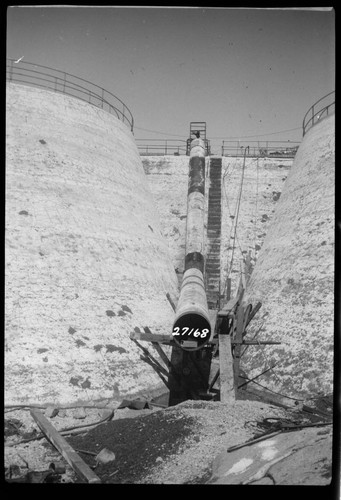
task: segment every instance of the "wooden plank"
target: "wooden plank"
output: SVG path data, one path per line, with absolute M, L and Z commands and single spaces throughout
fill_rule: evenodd
M 245 290 L 243 287 L 242 289 L 238 291 L 237 295 L 239 304 L 241 304 L 242 300 L 244 296 Z
M 235 308 L 237 304 L 239 299 L 238 297 L 234 297 L 233 299 L 229 300 L 227 304 L 218 312 L 218 316 L 221 317 L 225 317 L 229 315 L 231 311 Z
M 257 438 L 253 439 L 241 444 L 233 446 L 227 449 L 227 452 L 231 452 L 242 448 L 248 446 L 252 445 L 261 441 L 263 441 L 273 437 L 281 433 L 282 431 L 283 430 L 279 430 L 274 432 L 265 434 Z
M 211 392 L 212 388 L 213 390 L 214 385 L 216 382 L 220 374 L 220 370 L 219 368 L 216 372 L 216 373 L 213 378 L 208 388 L 208 392 Z
M 277 345 L 281 344 L 281 342 L 273 341 L 248 341 L 242 340 L 244 341 L 232 341 L 232 345 Z
M 165 376 L 168 377 L 169 373 L 159 364 L 155 362 L 154 358 L 152 358 L 146 355 L 142 355 L 141 354 L 140 359 L 146 362 L 151 365 L 154 369 L 156 371 L 161 373 Z
M 130 339 L 133 340 L 141 340 L 145 341 L 163 343 L 173 345 L 174 342 L 171 334 L 155 334 L 144 332 L 135 332 L 135 331 L 130 333 Z
M 165 364 L 168 369 L 170 366 L 170 361 L 169 359 L 160 346 L 157 342 L 152 342 L 152 345 L 158 353 L 161 358 Z
M 134 340 L 134 341 L 141 349 L 146 357 L 152 361 L 159 369 L 159 370 L 167 376 L 168 376 L 168 373 L 156 359 L 151 355 L 147 349 L 140 344 L 139 343 L 138 341 Z
M 243 305 L 239 305 L 237 310 L 236 313 L 236 322 L 235 335 L 235 339 L 234 337 L 232 341 L 241 342 L 243 337 L 244 317 L 244 309 Z
M 237 392 L 238 379 L 239 375 L 239 369 L 241 350 L 241 343 L 243 339 L 244 315 L 244 307 L 241 305 L 239 305 L 236 314 L 236 328 L 235 337 L 231 341 L 236 343 L 233 354 L 233 366 L 234 378 L 235 388 Z
M 169 293 L 166 293 L 166 296 L 174 312 L 176 311 L 176 307 L 174 303 L 171 298 L 171 297 Z
M 158 366 L 153 363 L 147 356 L 142 356 L 141 354 L 141 359 L 151 366 L 168 389 L 169 389 L 169 385 L 167 381 L 162 374 L 161 371 Z M 168 377 L 168 374 L 167 375 Z
M 293 405 L 289 406 L 283 403 L 284 399 L 283 397 L 276 395 L 269 395 L 269 393 L 266 393 L 266 389 L 264 392 L 264 388 L 260 389 L 252 388 L 253 389 L 248 388 L 247 390 L 249 394 L 251 394 L 255 396 L 260 400 L 265 402 L 269 404 L 272 404 L 279 407 L 287 409 L 293 409 L 294 407 Z M 253 383 L 257 384 L 257 381 Z
M 71 446 L 61 435 L 43 414 L 39 409 L 31 409 L 30 412 L 33 418 L 48 439 L 57 449 L 82 480 L 88 483 L 95 484 L 101 483 L 100 479 L 82 459 Z
M 241 280 L 242 288 L 245 289 L 246 289 L 246 275 L 245 277 L 246 272 L 246 268 L 245 263 L 243 259 L 242 258 L 240 264 L 241 276 Z
M 248 304 L 245 309 L 244 315 L 243 328 L 243 337 L 245 334 L 246 325 L 248 324 L 248 319 L 252 311 L 252 304 Z
M 251 259 L 251 255 L 250 250 L 249 250 L 245 257 L 245 264 L 244 266 L 245 272 L 246 286 L 251 276 L 252 270 Z
M 237 296 L 238 296 L 244 292 L 245 288 L 244 289 L 243 278 L 242 280 L 243 275 L 241 274 L 240 276 L 239 283 L 237 291 Z
M 231 348 L 231 338 L 229 334 L 219 334 L 219 348 L 220 380 L 220 401 L 224 403 L 233 403 L 235 400 L 235 392 L 233 370 L 233 362 Z
M 262 304 L 261 302 L 258 302 L 254 308 L 251 311 L 247 319 L 246 326 L 247 327 L 250 322 L 259 310 L 261 308 Z

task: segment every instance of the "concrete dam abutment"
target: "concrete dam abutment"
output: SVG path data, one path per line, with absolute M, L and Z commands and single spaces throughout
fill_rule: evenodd
M 74 98 L 37 88 L 10 83 L 7 87 L 6 244 L 6 293 L 5 392 L 7 404 L 65 403 L 117 397 L 160 386 L 161 382 L 151 368 L 146 368 L 138 349 L 129 338 L 130 331 L 148 329 L 155 334 L 172 326 L 173 312 L 166 294 L 176 299 L 178 291 L 177 277 L 169 255 L 167 244 L 161 234 L 159 220 L 144 173 L 141 160 L 133 136 L 127 126 L 109 113 Z
M 255 304 L 258 300 L 263 304 L 260 313 L 253 321 L 248 333 L 250 339 L 259 332 L 258 338 L 280 341 L 281 345 L 248 350 L 241 362 L 251 377 L 271 366 L 277 366 L 265 374 L 262 383 L 267 387 L 293 397 L 312 397 L 333 392 L 334 340 L 334 227 L 335 201 L 334 197 L 335 177 L 335 115 L 330 115 L 314 125 L 305 135 L 297 153 L 266 235 L 248 286 L 245 300 Z

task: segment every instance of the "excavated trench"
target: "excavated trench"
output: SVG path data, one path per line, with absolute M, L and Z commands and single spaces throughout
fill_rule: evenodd
M 115 129 L 120 139 L 109 155 L 104 139 L 96 184 L 89 165 L 100 153 L 89 149 L 76 161 L 54 137 L 59 123 L 49 123 L 49 114 L 42 111 L 42 103 L 59 116 L 60 104 L 70 106 L 69 120 L 82 116 L 84 128 L 74 140 L 84 144 L 84 136 L 91 123 L 86 105 L 28 90 L 14 89 L 10 101 L 11 110 L 8 189 L 14 194 L 8 209 L 10 254 L 19 274 L 8 273 L 7 299 L 8 337 L 6 341 L 8 398 L 5 410 L 5 476 L 8 482 L 53 482 L 76 483 L 83 481 L 54 448 L 32 417 L 30 409 L 38 406 L 56 429 L 64 434 L 67 441 L 103 483 L 150 484 L 234 484 L 238 483 L 328 485 L 331 479 L 332 397 L 330 370 L 332 355 L 330 294 L 327 287 L 333 272 L 328 247 L 333 244 L 330 228 L 330 176 L 319 175 L 314 186 L 324 191 L 318 212 L 298 212 L 304 205 L 302 196 L 297 196 L 295 218 L 290 216 L 290 193 L 295 185 L 305 189 L 305 173 L 284 175 L 282 165 L 266 161 L 251 163 L 245 174 L 244 204 L 239 215 L 240 238 L 233 242 L 234 216 L 227 203 L 222 204 L 220 252 L 220 267 L 225 270 L 237 244 L 246 249 L 252 233 L 258 270 L 252 275 L 250 301 L 258 300 L 258 292 L 262 289 L 262 322 L 266 317 L 271 339 L 277 324 L 291 332 L 292 344 L 282 337 L 284 351 L 270 352 L 262 359 L 250 348 L 245 365 L 249 378 L 264 369 L 264 358 L 276 363 L 283 352 L 288 362 L 280 373 L 283 383 L 278 394 L 271 374 L 264 377 L 264 385 L 273 392 L 251 383 L 240 390 L 234 403 L 191 399 L 167 408 L 167 395 L 156 373 L 141 360 L 139 350 L 129 339 L 131 331 L 151 330 L 157 334 L 171 328 L 173 313 L 166 294 L 176 297 L 177 281 L 183 271 L 187 166 L 181 158 L 162 164 L 148 160 L 143 171 L 137 150 L 124 128 L 108 122 L 100 110 L 90 112 L 106 133 Z M 307 242 L 316 246 L 319 275 L 315 280 L 324 284 L 324 292 L 313 294 L 314 303 L 308 304 L 312 321 L 306 321 L 304 333 L 288 324 L 295 314 L 298 319 L 307 305 L 302 277 L 317 264 L 306 251 Z M 222 161 L 222 200 L 229 184 L 229 202 L 238 200 L 241 162 Z M 308 133 L 317 141 L 313 159 L 318 165 L 318 153 L 323 156 L 326 169 L 333 159 L 324 153 L 324 141 L 330 133 L 327 120 Z M 284 247 L 291 272 L 296 262 L 300 263 L 293 276 L 276 265 L 279 220 L 286 219 Z M 46 126 L 43 139 L 38 114 L 33 118 L 27 129 L 16 120 L 27 105 L 27 95 L 32 94 L 29 106 L 38 108 Z M 270 431 L 277 434 L 263 445 L 247 445 L 230 453 L 237 453 L 234 465 L 225 461 L 228 449 L 245 443 Z M 215 273 L 218 257 L 212 254 L 210 304 L 217 303 Z M 104 185 L 119 186 L 112 213 L 97 200 L 113 200 L 111 190 L 102 193 Z M 23 298 L 17 281 L 29 264 L 31 270 L 27 283 L 30 292 Z M 283 449 L 280 437 L 290 431 L 303 446 Z M 301 220 L 312 213 L 318 226 L 318 239 Z M 65 287 L 65 279 L 79 264 L 82 272 L 75 278 L 76 288 Z M 300 299 L 296 304 L 279 302 L 273 290 L 284 290 L 284 299 L 293 294 Z M 129 175 L 133 172 L 140 191 L 131 208 L 132 188 Z M 270 262 L 281 274 L 268 284 L 266 267 Z M 239 262 L 234 262 L 230 285 L 236 290 L 239 274 Z M 314 173 L 307 155 L 301 153 L 300 160 L 312 178 Z M 298 347 L 312 354 L 313 366 L 299 356 Z M 97 456 L 105 449 L 111 451 L 111 460 L 105 463 Z M 291 363 L 304 363 L 304 370 L 293 375 Z M 68 189 L 61 190 L 55 186 L 58 175 L 64 179 Z M 114 233 L 108 233 L 111 220 L 119 220 Z M 30 333 L 27 338 L 16 334 L 23 326 Z M 84 209 L 81 216 L 72 204 L 75 200 Z M 314 309 L 322 301 L 322 314 L 317 318 Z M 37 390 L 35 401 L 31 400 L 33 379 Z M 257 187 L 257 215 L 254 181 L 264 179 Z M 294 389 L 294 381 L 301 383 L 302 395 Z M 318 345 L 312 343 L 316 329 L 319 333 Z M 319 392 L 313 377 L 322 384 L 323 394 Z M 144 255 L 142 266 L 139 258 L 142 241 Z M 117 159 L 117 173 L 112 167 L 112 157 Z M 90 177 L 93 183 L 91 189 L 84 190 Z M 158 210 L 148 200 L 150 191 Z M 145 205 L 144 215 L 138 210 L 142 201 Z M 207 221 L 215 230 L 216 218 Z M 121 257 L 115 262 L 109 260 L 113 254 Z M 22 189 L 29 195 L 23 204 Z M 52 195 L 55 202 L 54 209 L 48 202 Z M 124 168 L 127 153 L 129 158 L 127 172 Z M 68 123 L 69 130 L 74 130 L 75 123 Z M 121 402 L 130 399 L 130 408 Z M 81 150 L 73 143 L 71 151 Z M 46 196 L 45 183 L 51 187 Z M 276 227 L 269 233 L 273 219 Z M 300 230 L 300 238 L 291 239 Z M 24 161 L 22 151 L 29 151 Z M 58 234 L 53 232 L 58 221 Z

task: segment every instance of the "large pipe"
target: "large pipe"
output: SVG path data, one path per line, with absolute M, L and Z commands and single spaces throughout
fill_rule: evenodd
M 204 226 L 205 204 L 205 142 L 199 138 L 191 142 L 187 207 L 186 245 L 185 250 L 185 270 L 181 286 L 179 299 L 175 314 L 172 334 L 174 340 L 178 346 L 185 350 L 194 350 L 202 348 L 209 340 L 211 336 L 211 326 L 208 308 L 203 275 L 204 269 Z

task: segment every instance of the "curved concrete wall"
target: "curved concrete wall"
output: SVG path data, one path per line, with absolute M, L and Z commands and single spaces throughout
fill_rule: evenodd
M 270 388 L 291 396 L 310 395 L 332 392 L 333 374 L 334 286 L 334 161 L 335 138 L 334 133 L 334 115 L 323 120 L 313 127 L 303 139 L 287 179 L 250 280 L 245 300 L 254 304 L 262 302 L 262 307 L 250 324 L 248 339 L 257 333 L 258 340 L 268 339 L 283 342 L 280 346 L 249 347 L 241 360 L 242 366 L 251 378 L 274 363 L 279 363 L 277 367 L 266 374 L 259 382 Z
M 6 403 L 64 403 L 122 396 L 152 389 L 162 385 L 154 370 L 139 359 L 141 352 L 129 338 L 131 330 L 148 328 L 154 333 L 171 332 L 174 313 L 166 297 L 167 291 L 175 301 L 179 290 L 177 278 L 169 256 L 167 244 L 162 238 L 157 212 L 149 190 L 136 144 L 129 129 L 112 115 L 76 99 L 35 88 L 9 84 L 7 90 L 6 238 L 6 286 L 5 315 L 6 319 L 5 382 Z

